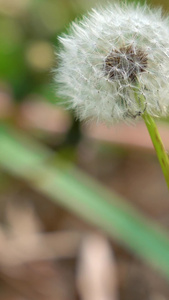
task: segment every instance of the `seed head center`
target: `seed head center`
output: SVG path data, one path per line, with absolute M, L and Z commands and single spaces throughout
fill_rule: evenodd
M 106 76 L 112 81 L 118 79 L 130 80 L 134 82 L 137 80 L 137 74 L 146 71 L 148 61 L 146 52 L 139 48 L 134 47 L 133 45 L 131 45 L 124 47 L 126 46 L 119 48 L 121 49 L 112 49 L 112 50 L 105 59 L 104 64 L 104 71 Z

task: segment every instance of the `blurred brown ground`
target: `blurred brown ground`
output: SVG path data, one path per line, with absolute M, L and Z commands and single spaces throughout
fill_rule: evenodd
M 77 270 L 80 261 L 81 243 L 89 233 L 96 232 L 93 228 L 73 215 L 58 207 L 41 195 L 30 189 L 25 183 L 2 174 L 5 185 L 1 186 L 0 218 L 3 226 L 0 232 L 0 299 L 26 299 L 30 300 L 39 299 L 50 300 L 57 299 L 61 300 L 88 299 L 81 295 L 77 286 L 78 276 Z M 96 128 L 83 126 L 81 130 L 83 134 L 76 151 L 76 162 L 79 167 L 96 178 L 110 189 L 114 190 L 129 199 L 133 205 L 148 216 L 167 228 L 169 227 L 169 211 L 168 192 L 159 165 L 152 149 L 150 141 L 146 142 L 144 138 L 146 134 L 142 125 L 138 124 L 137 133 L 141 147 L 137 143 L 135 135 L 132 144 L 132 128 L 127 125 L 114 129 L 114 136 L 111 128 L 107 129 L 101 126 Z M 123 245 L 119 245 L 114 241 L 110 241 L 112 254 L 114 253 L 114 261 L 116 265 L 115 288 L 116 299 L 127 300 L 143 299 L 148 300 L 164 300 L 169 298 L 169 286 L 167 281 L 159 274 L 142 263 L 133 255 L 124 249 Z M 32 109 L 32 104 L 27 105 L 24 111 L 24 104 L 19 108 L 11 108 L 10 111 L 15 111 L 15 123 L 28 132 L 34 131 L 34 136 L 47 132 L 47 143 L 53 145 L 53 139 L 57 139 L 59 144 L 64 138 L 71 125 L 71 118 L 62 111 L 57 109 L 50 113 L 50 105 L 38 103 L 33 104 L 40 108 Z M 43 235 L 48 242 L 41 241 L 40 247 L 33 242 L 39 234 Z M 122 148 L 120 145 L 118 132 L 128 137 Z M 69 247 L 63 236 L 67 233 L 73 246 Z M 166 128 L 161 126 L 162 133 L 167 141 Z M 11 239 L 17 237 L 20 244 L 16 246 Z M 20 254 L 28 251 L 26 258 L 21 259 Z M 48 234 L 54 232 L 51 243 Z M 17 249 L 10 252 L 10 247 Z M 62 238 L 58 241 L 58 233 Z M 105 129 L 108 135 L 105 139 Z M 2 257 L 5 250 L 6 256 Z M 38 110 L 38 114 L 32 114 Z M 50 121 L 46 123 L 48 116 Z M 45 142 L 45 134 L 42 142 Z M 78 234 L 74 238 L 74 232 Z M 37 122 L 34 122 L 34 115 Z M 65 124 L 60 128 L 61 123 Z M 58 242 L 61 248 L 58 249 Z M 61 249 L 66 249 L 65 253 Z

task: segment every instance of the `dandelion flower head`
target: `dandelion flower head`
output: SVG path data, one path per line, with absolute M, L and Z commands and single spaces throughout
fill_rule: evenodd
M 130 120 L 139 116 L 146 110 L 152 116 L 163 116 L 167 114 L 169 109 L 169 19 L 162 16 L 161 10 L 151 9 L 146 5 L 142 6 L 133 4 L 128 5 L 124 4 L 111 4 L 106 8 L 101 8 L 97 10 L 93 10 L 79 22 L 74 22 L 70 28 L 69 34 L 60 37 L 61 47 L 59 55 L 59 65 L 56 74 L 56 81 L 58 85 L 58 93 L 65 101 L 70 109 L 74 109 L 80 120 L 96 120 L 107 124 L 111 124 L 115 121 L 126 120 Z

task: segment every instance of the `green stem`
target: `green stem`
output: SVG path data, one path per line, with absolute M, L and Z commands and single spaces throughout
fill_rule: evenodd
M 142 115 L 142 117 L 145 123 L 151 138 L 153 144 L 159 161 L 169 190 L 169 159 L 166 152 L 162 141 L 156 125 L 154 120 L 147 112 L 145 108 L 146 108 L 146 102 L 144 96 L 140 95 L 138 97 L 138 91 L 140 88 L 138 81 L 137 83 L 134 89 L 133 89 L 136 101 L 144 112 Z
M 142 117 L 145 123 L 151 138 L 153 144 L 159 161 L 165 178 L 168 187 L 169 189 L 169 160 L 163 144 L 159 133 L 156 125 L 153 118 L 146 112 L 143 113 Z

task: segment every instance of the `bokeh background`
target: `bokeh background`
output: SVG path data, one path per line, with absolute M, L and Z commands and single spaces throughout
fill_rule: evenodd
M 130 203 L 148 217 L 156 221 L 168 230 L 169 226 L 169 213 L 168 192 L 148 135 L 143 124 L 139 122 L 134 126 L 128 126 L 121 124 L 108 129 L 103 126 L 98 127 L 81 124 L 74 118 L 73 113 L 68 112 L 57 106 L 58 99 L 55 92 L 56 88 L 53 79 L 53 71 L 57 66 L 56 54 L 58 45 L 57 36 L 68 29 L 68 24 L 99 3 L 106 3 L 102 0 L 0 0 L 0 121 L 2 125 L 7 124 L 21 135 L 21 139 L 31 138 L 56 153 L 65 161 L 71 162 L 95 178 L 109 189 L 118 193 L 128 199 Z M 104 234 L 98 233 L 97 229 L 69 211 L 52 202 L 50 198 L 38 192 L 29 184 L 13 175 L 10 169 L 6 170 L 0 161 L 0 300 L 32 300 L 36 299 L 53 300 L 95 299 L 148 300 L 167 300 L 169 296 L 169 288 L 168 281 L 155 270 L 151 268 L 113 239 L 108 240 Z M 169 127 L 168 120 L 164 120 L 158 125 L 167 149 L 169 150 Z M 169 1 L 160 0 L 148 0 L 152 6 L 162 6 L 165 15 L 169 10 Z M 97 274 L 107 274 L 103 280 Z M 15 166 L 15 156 L 11 160 Z M 52 156 L 53 162 L 56 157 Z

